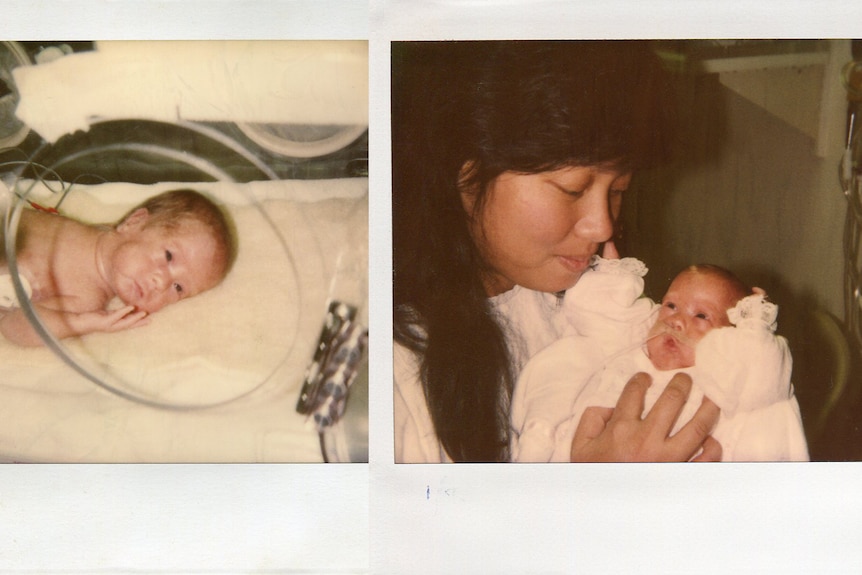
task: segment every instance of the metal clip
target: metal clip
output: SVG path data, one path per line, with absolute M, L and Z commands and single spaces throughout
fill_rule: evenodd
M 311 416 L 314 420 L 316 428 L 320 432 L 337 422 L 343 415 L 349 388 L 356 376 L 358 367 L 367 348 L 368 338 L 368 331 L 354 321 L 357 308 L 334 300 L 329 306 L 324 324 L 313 359 L 306 372 L 298 403 L 296 408 L 297 412 Z

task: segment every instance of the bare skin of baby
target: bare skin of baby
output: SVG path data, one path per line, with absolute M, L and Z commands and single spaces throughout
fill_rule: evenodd
M 218 260 L 216 242 L 203 223 L 192 219 L 186 219 L 171 226 L 151 223 L 147 209 L 139 208 L 114 227 L 88 225 L 66 217 L 30 210 L 23 210 L 18 230 L 17 267 L 32 289 L 31 302 L 46 328 L 58 339 L 96 332 L 114 332 L 145 325 L 149 315 L 167 305 L 210 289 L 220 282 L 224 274 L 224 265 Z M 42 345 L 42 341 L 20 308 L 0 308 L 0 331 L 9 341 L 24 346 Z M 109 310 L 109 304 L 116 296 L 124 305 Z M 0 262 L 0 273 L 8 273 L 8 265 Z

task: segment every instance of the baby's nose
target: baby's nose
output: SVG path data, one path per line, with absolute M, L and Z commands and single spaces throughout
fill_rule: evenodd
M 157 268 L 152 275 L 152 284 L 155 289 L 160 290 L 164 290 L 170 284 L 170 280 L 169 275 L 164 268 Z
M 669 317 L 668 317 L 666 321 L 668 326 L 675 330 L 682 330 L 684 326 L 684 321 L 680 313 L 675 313 Z

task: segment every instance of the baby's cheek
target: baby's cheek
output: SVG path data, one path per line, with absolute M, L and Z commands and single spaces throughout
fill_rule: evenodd
M 710 331 L 714 328 L 710 327 L 691 330 L 689 336 L 693 344 L 695 344 L 701 341 L 709 331 Z
M 652 338 L 657 335 L 665 331 L 665 326 L 663 322 L 661 316 L 653 325 L 650 329 L 647 335 L 648 338 Z
M 658 338 L 651 338 L 647 340 L 646 349 L 647 347 L 647 355 L 651 358 L 656 358 L 660 352 L 660 348 L 658 343 Z
M 683 350 L 682 357 L 683 355 L 682 361 L 683 365 L 680 367 L 691 367 L 696 365 L 696 347 L 687 347 Z
M 171 303 L 162 298 L 152 301 L 148 302 L 145 310 L 149 313 L 154 313 L 161 310 L 165 307 Z

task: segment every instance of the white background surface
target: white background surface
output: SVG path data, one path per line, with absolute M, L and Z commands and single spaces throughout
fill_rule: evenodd
M 4 33 L 11 39 L 218 38 L 369 38 L 371 42 L 371 348 L 371 461 L 370 465 L 199 466 L 7 466 L 0 468 L 0 572 L 200 572 L 465 573 L 856 573 L 861 571 L 862 467 L 857 464 L 486 466 L 395 466 L 392 461 L 388 83 L 390 39 L 702 37 L 854 37 L 862 27 L 862 4 L 857 2 L 769 1 L 750 2 L 662 1 L 517 2 L 513 0 L 410 2 L 166 1 L 90 2 L 43 1 L 3 7 Z

